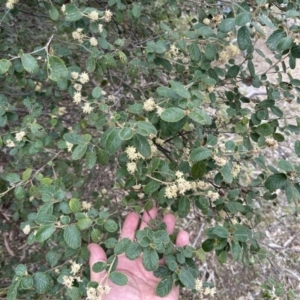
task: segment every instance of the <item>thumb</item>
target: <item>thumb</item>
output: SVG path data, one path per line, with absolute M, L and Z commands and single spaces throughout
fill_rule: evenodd
M 95 263 L 100 261 L 102 262 L 106 262 L 107 259 L 106 254 L 102 248 L 98 245 L 94 243 L 92 243 L 88 245 L 88 249 L 90 253 L 90 256 L 89 261 L 91 276 L 90 274 L 91 280 L 91 281 L 95 281 L 98 282 L 104 277 L 105 273 L 105 271 L 98 273 L 92 271 L 92 267 Z

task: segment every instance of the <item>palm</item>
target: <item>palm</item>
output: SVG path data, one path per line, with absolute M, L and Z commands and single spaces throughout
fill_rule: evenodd
M 135 300 L 146 299 L 157 300 L 162 298 L 156 295 L 155 290 L 160 279 L 155 277 L 152 272 L 146 271 L 142 264 L 142 257 L 132 261 L 126 258 L 124 254 L 118 257 L 118 263 L 117 270 L 125 274 L 129 280 L 126 286 L 118 286 L 109 281 L 108 285 L 112 288 L 108 295 L 103 295 L 102 300 L 112 300 L 116 299 L 129 300 Z M 133 240 L 139 220 L 138 215 L 132 213 L 127 216 L 120 236 L 129 238 Z M 106 257 L 105 253 L 101 247 L 95 244 L 90 244 L 89 247 L 91 253 L 90 262 L 91 267 L 96 261 L 105 261 Z M 157 213 L 156 209 L 152 209 L 148 214 L 144 214 L 142 223 L 139 229 L 143 229 L 151 218 L 155 218 Z M 167 230 L 169 233 L 173 232 L 175 224 L 175 218 L 171 215 L 165 215 L 164 220 L 167 225 Z M 188 235 L 185 231 L 178 233 L 176 244 L 179 246 L 185 246 L 188 242 Z M 174 286 L 170 293 L 162 299 L 168 300 L 179 299 L 179 288 Z M 99 282 L 106 276 L 106 272 L 98 273 L 91 272 L 91 280 Z

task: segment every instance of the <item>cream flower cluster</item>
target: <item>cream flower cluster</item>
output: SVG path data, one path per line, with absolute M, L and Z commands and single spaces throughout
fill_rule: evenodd
M 224 157 L 214 156 L 213 158 L 215 162 L 218 166 L 223 166 L 227 163 L 227 159 L 223 158 Z
M 168 199 L 175 198 L 180 195 L 184 195 L 186 191 L 193 190 L 195 193 L 198 189 L 202 190 L 206 190 L 211 186 L 203 181 L 188 181 L 183 177 L 183 173 L 179 171 L 178 170 L 175 174 L 177 178 L 174 182 L 170 183 L 169 182 L 167 186 L 165 189 L 165 195 Z
M 239 54 L 240 52 L 239 48 L 231 43 L 230 44 L 226 46 L 224 50 L 222 50 L 219 54 L 219 60 L 222 62 L 226 62 L 231 58 Z
M 24 234 L 28 235 L 29 234 L 31 229 L 30 225 L 27 224 L 22 230 L 24 233 Z
M 18 142 L 22 141 L 23 137 L 27 134 L 26 133 L 25 131 L 21 131 L 15 134 L 17 135 L 15 137 Z
M 74 102 L 77 104 L 79 104 L 83 99 L 81 92 L 82 88 L 82 85 L 89 82 L 90 80 L 89 76 L 87 72 L 80 72 L 82 73 L 75 72 L 71 72 L 71 76 L 73 80 L 74 85 L 73 86 L 76 91 L 74 94 L 73 98 L 73 102 Z M 89 102 L 85 102 L 83 106 L 82 107 L 83 112 L 89 114 L 94 110 L 94 108 Z M 81 83 L 79 83 L 75 81 L 79 81 Z
M 156 112 L 158 116 L 160 116 L 164 110 L 165 109 L 161 107 L 156 104 L 154 99 L 155 98 L 151 97 L 145 101 L 143 105 L 143 109 L 146 111 L 150 112 L 155 110 L 156 108 Z
M 83 201 L 82 204 L 82 208 L 81 209 L 82 211 L 85 210 L 89 211 L 92 207 L 93 206 L 91 202 Z
M 82 265 L 83 264 L 79 264 L 74 261 L 71 261 L 71 271 L 72 275 L 76 275 L 80 269 Z
M 97 288 L 95 288 L 91 287 L 87 288 L 87 300 L 100 300 L 102 299 L 102 295 L 106 294 L 110 294 L 109 293 L 111 289 L 107 284 L 103 285 L 99 284 Z
M 63 286 L 64 284 L 67 288 L 71 288 L 73 285 L 74 280 L 76 280 L 78 282 L 82 282 L 82 278 L 81 280 L 80 276 L 68 276 L 66 275 L 62 277 L 63 282 Z
M 278 145 L 277 141 L 271 138 L 267 138 L 265 141 L 266 145 L 271 148 L 275 149 L 279 146 Z
M 76 40 L 81 44 L 82 44 L 84 40 L 88 40 L 90 42 L 91 46 L 97 46 L 98 44 L 98 42 L 96 38 L 94 37 L 89 37 L 83 34 L 83 28 L 77 28 L 76 30 L 72 32 L 72 36 L 74 40 Z
M 20 1 L 18 0 L 8 0 L 6 3 L 6 8 L 10 10 L 14 8 L 14 6 Z
M 201 280 L 197 278 L 195 282 L 195 288 L 198 293 L 200 299 L 203 299 L 203 296 L 211 295 L 213 298 L 216 293 L 216 289 L 215 287 L 211 288 L 208 287 L 204 288 L 203 289 L 203 285 L 202 280 Z

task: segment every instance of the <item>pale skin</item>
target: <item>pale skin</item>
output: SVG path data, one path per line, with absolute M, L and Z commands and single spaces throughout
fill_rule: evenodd
M 105 252 L 99 245 L 93 243 L 88 246 L 90 253 L 90 258 L 89 262 L 91 271 L 91 281 L 101 282 L 103 285 L 107 282 L 111 289 L 110 293 L 102 296 L 102 300 L 114 300 L 118 299 L 127 300 L 156 300 L 160 299 L 169 300 L 179 300 L 179 287 L 174 286 L 169 294 L 165 297 L 160 297 L 155 294 L 155 289 L 160 279 L 155 277 L 151 272 L 145 270 L 142 264 L 142 256 L 132 261 L 126 258 L 125 255 L 119 255 L 119 262 L 117 268 L 117 270 L 125 274 L 129 280 L 126 286 L 117 286 L 110 281 L 106 282 L 106 271 L 99 273 L 92 272 L 92 265 L 99 261 L 106 261 L 107 259 Z M 138 227 L 140 217 L 135 213 L 130 213 L 126 218 L 121 233 L 121 238 L 129 238 L 130 240 L 134 240 L 136 230 L 139 229 L 141 230 L 149 226 L 149 221 L 156 218 L 157 214 L 157 208 L 152 208 L 151 210 L 143 214 L 141 225 Z M 180 231 L 177 236 L 176 241 L 176 246 L 186 246 L 189 242 L 189 234 L 185 231 Z M 163 219 L 167 226 L 167 231 L 169 234 L 173 233 L 175 225 L 175 217 L 171 214 L 166 214 Z M 163 260 L 161 260 L 159 264 L 163 264 Z

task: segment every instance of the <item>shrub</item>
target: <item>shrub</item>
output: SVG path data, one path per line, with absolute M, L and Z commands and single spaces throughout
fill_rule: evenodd
M 74 1 L 66 4 L 62 1 L 1 1 L 0 92 L 0 128 L 1 164 L 0 185 L 1 207 L 11 214 L 0 228 L 5 233 L 17 227 L 27 236 L 27 243 L 32 249 L 21 263 L 13 259 L 14 274 L 4 274 L 13 280 L 6 290 L 8 300 L 20 297 L 38 298 L 40 294 L 66 299 L 79 299 L 85 296 L 89 278 L 87 245 L 92 241 L 101 244 L 106 250 L 112 265 L 121 252 L 131 259 L 144 252 L 144 267 L 165 279 L 155 263 L 163 254 L 171 256 L 174 263 L 166 266 L 170 282 L 195 291 L 195 280 L 200 276 L 194 261 L 197 253 L 214 251 L 222 264 L 228 259 L 249 264 L 251 257 L 263 258 L 265 253 L 256 236 L 256 227 L 261 221 L 261 204 L 268 201 L 276 202 L 278 190 L 284 191 L 288 203 L 297 203 L 300 197 L 299 166 L 285 158 L 271 165 L 266 163 L 265 148 L 273 152 L 287 139 L 299 134 L 300 117 L 288 118 L 290 112 L 285 106 L 295 107 L 300 103 L 299 92 L 300 81 L 292 76 L 300 53 L 299 18 L 299 1 L 234 1 L 230 2 L 161 0 L 155 1 Z M 118 240 L 118 232 L 123 210 L 141 212 L 155 206 L 185 219 L 191 213 L 210 226 L 206 232 L 207 238 L 197 250 L 191 247 L 173 248 L 174 237 L 167 235 L 163 222 L 153 222 L 150 229 L 139 232 L 135 241 Z M 114 187 L 123 191 L 122 198 L 114 199 L 94 182 L 96 176 L 106 176 L 103 165 L 109 170 L 116 170 Z M 258 87 L 266 95 L 258 102 L 247 91 Z M 253 60 L 258 54 L 268 67 L 258 72 Z M 300 156 L 300 140 L 292 141 L 294 156 Z M 170 290 L 157 288 L 157 293 L 164 297 Z M 270 56 L 259 48 L 264 42 L 270 51 Z M 71 272 L 73 263 L 82 265 L 77 272 Z M 107 263 L 102 268 L 116 269 Z

